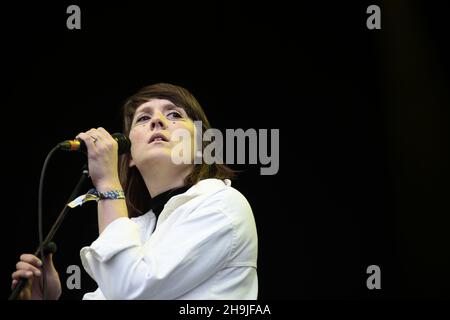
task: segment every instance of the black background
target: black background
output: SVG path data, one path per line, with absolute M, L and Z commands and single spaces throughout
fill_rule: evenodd
M 359 2 L 330 1 L 260 4 L 223 2 L 187 3 L 142 1 L 86 2 L 38 2 L 1 5 L 2 52 L 3 188 L 3 264 L 1 290 L 5 300 L 10 292 L 10 275 L 21 252 L 33 252 L 37 244 L 37 194 L 40 171 L 47 152 L 60 141 L 73 138 L 82 131 L 101 126 L 114 133 L 121 130 L 120 108 L 125 99 L 144 85 L 160 82 L 168 82 L 184 86 L 196 96 L 216 129 L 280 129 L 280 169 L 276 176 L 260 176 L 260 165 L 231 166 L 243 171 L 234 186 L 244 194 L 252 205 L 258 229 L 259 243 L 258 273 L 261 299 L 335 299 L 450 298 L 449 176 L 448 89 L 449 80 L 447 7 L 443 1 L 365 1 Z M 95 240 L 97 230 L 94 204 L 70 212 L 55 238 L 59 248 L 54 260 L 64 282 L 68 265 L 80 265 L 79 249 Z M 45 182 L 45 226 L 48 230 L 77 181 L 84 158 L 80 155 L 60 152 L 52 158 Z M 366 8 L 371 4 L 379 4 L 382 14 L 382 30 L 368 30 Z M 83 292 L 95 289 L 95 284 L 83 270 L 81 290 L 64 290 L 62 299 L 81 299 Z M 81 7 L 81 30 L 68 30 L 66 9 L 72 3 Z M 381 290 L 368 290 L 366 268 L 374 264 L 381 267 Z

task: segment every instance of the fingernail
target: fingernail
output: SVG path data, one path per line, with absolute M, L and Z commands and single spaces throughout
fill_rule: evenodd
M 41 276 L 41 271 L 39 270 L 38 269 L 35 273 L 36 276 Z
M 30 271 L 26 272 L 27 277 L 28 276 L 31 276 L 33 273 Z
M 38 262 L 38 266 L 42 266 L 42 261 L 39 260 Z

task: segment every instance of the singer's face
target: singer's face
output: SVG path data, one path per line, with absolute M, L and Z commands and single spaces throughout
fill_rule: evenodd
M 136 165 L 139 169 L 149 163 L 162 162 L 170 161 L 174 163 L 172 156 L 173 156 L 174 147 L 179 148 L 180 144 L 179 140 L 175 140 L 175 136 L 180 132 L 184 133 L 189 141 L 191 150 L 187 154 L 190 159 L 190 164 L 193 164 L 193 151 L 194 131 L 194 122 L 188 116 L 183 108 L 175 106 L 171 101 L 164 99 L 152 99 L 138 106 L 135 112 L 129 136 L 131 141 L 131 152 L 132 158 L 130 162 L 130 166 Z M 177 134 L 172 134 L 176 131 Z

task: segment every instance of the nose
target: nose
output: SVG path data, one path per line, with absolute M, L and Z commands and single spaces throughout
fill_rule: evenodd
M 159 112 L 155 112 L 150 122 L 150 128 L 152 131 L 158 128 L 160 129 L 164 129 L 167 128 L 167 119 Z

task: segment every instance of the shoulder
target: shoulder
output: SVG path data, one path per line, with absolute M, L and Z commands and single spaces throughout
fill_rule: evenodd
M 225 210 L 227 210 L 231 207 L 242 207 L 246 209 L 251 208 L 247 200 L 244 195 L 232 186 L 230 180 L 206 179 L 201 181 L 191 189 L 195 189 L 195 191 L 204 204 L 213 204 L 220 207 Z
M 231 182 L 229 180 L 207 179 L 199 182 L 201 191 L 205 191 L 199 197 L 198 208 L 204 208 L 208 207 L 225 215 L 235 224 L 243 221 L 244 220 L 253 219 L 253 214 L 251 206 L 245 196 L 238 190 L 231 186 Z

